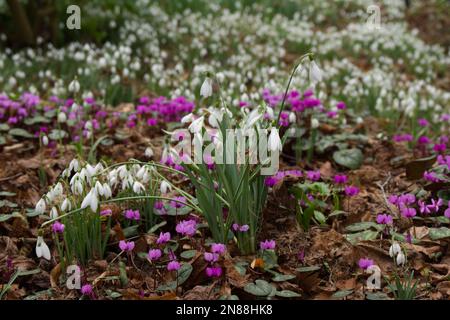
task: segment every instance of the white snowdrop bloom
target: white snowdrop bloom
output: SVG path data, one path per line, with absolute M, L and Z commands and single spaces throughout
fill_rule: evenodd
M 42 144 L 45 146 L 47 146 L 49 142 L 49 140 L 47 136 L 45 135 L 43 136 L 42 137 Z
M 70 162 L 69 167 L 69 171 L 70 171 L 74 170 L 72 171 L 78 172 L 79 168 L 79 163 L 77 159 L 74 159 Z
M 162 194 L 167 194 L 170 190 L 171 192 L 171 187 L 169 183 L 168 182 L 164 180 L 165 181 L 162 181 L 160 186 L 160 190 Z
M 83 192 L 83 185 L 79 179 L 71 186 L 72 193 L 76 195 L 81 195 Z
M 59 112 L 58 115 L 57 119 L 59 123 L 65 123 L 67 121 L 67 117 L 66 113 L 62 112 Z
M 195 119 L 193 114 L 191 113 L 188 114 L 183 117 L 182 116 L 181 123 L 191 123 Z
M 153 149 L 151 147 L 147 147 L 144 152 L 144 155 L 148 158 L 152 158 L 154 154 Z
M 136 181 L 135 181 L 133 185 L 133 191 L 138 194 L 140 194 L 145 191 L 145 187 L 140 182 Z
M 71 206 L 70 199 L 69 201 L 66 197 L 62 203 L 60 208 L 62 212 L 66 212 L 71 210 L 72 204 Z
M 99 174 L 100 172 L 104 170 L 104 168 L 101 162 L 100 162 L 94 167 L 95 171 L 95 174 Z
M 147 170 L 145 166 L 143 166 L 137 171 L 136 176 L 138 179 L 142 179 L 144 175 Z
M 322 72 L 314 60 L 311 60 L 309 66 L 310 81 L 314 83 L 316 82 L 320 82 L 322 79 Z
M 84 209 L 88 207 L 89 206 L 93 212 L 96 212 L 98 207 L 98 199 L 97 194 L 95 188 L 93 188 L 86 196 L 83 200 L 81 206 L 82 209 Z
M 404 265 L 406 262 L 406 258 L 403 252 L 402 252 L 398 253 L 398 254 L 396 258 L 396 264 L 400 266 L 400 265 Z
M 111 198 L 112 194 L 112 191 L 108 183 L 105 182 L 103 185 L 103 195 L 105 199 L 107 199 Z
M 96 169 L 89 164 L 87 164 L 85 168 L 86 170 L 86 175 L 88 178 L 92 178 L 96 173 Z
M 358 124 L 362 124 L 364 121 L 362 117 L 357 117 L 356 120 L 357 125 Z
M 41 198 L 37 203 L 35 207 L 35 212 L 39 214 L 43 214 L 44 213 L 46 209 L 46 205 L 45 200 Z
M 292 111 L 289 115 L 289 122 L 291 123 L 295 123 L 297 118 L 296 119 L 296 114 L 293 112 Z
M 80 90 L 80 83 L 76 80 L 78 79 L 75 79 L 70 83 L 68 88 L 70 92 L 75 93 L 79 92 Z
M 213 90 L 212 85 L 212 81 L 208 76 L 204 81 L 201 87 L 200 91 L 200 95 L 205 98 L 212 96 Z
M 192 122 L 189 127 L 190 132 L 192 133 L 196 133 L 200 132 L 203 127 L 204 123 L 204 116 L 202 116 Z
M 119 178 L 123 180 L 128 175 L 128 171 L 126 166 L 125 165 L 121 165 L 123 166 L 120 166 L 117 170 Z
M 401 252 L 401 248 L 400 245 L 396 242 L 395 242 L 390 246 L 389 253 L 390 257 L 394 257 Z
M 63 187 L 61 183 L 62 182 L 58 182 L 53 189 L 54 198 L 55 197 L 57 197 L 62 195 L 63 193 Z
M 261 119 L 263 115 L 258 109 L 259 108 L 255 108 L 255 109 L 251 111 L 246 120 L 244 127 L 247 128 L 251 128 Z M 267 108 L 267 110 L 269 109 L 271 108 Z M 273 114 L 273 109 L 272 112 Z
M 271 130 L 269 137 L 268 143 L 268 147 L 269 151 L 273 151 L 273 152 L 282 150 L 282 145 L 281 140 L 279 136 L 278 129 L 274 127 L 272 127 Z
M 95 184 L 94 188 L 95 188 L 98 195 L 103 196 L 104 194 L 104 189 L 102 184 L 98 181 Z
M 38 236 L 37 240 L 36 245 L 35 251 L 38 258 L 44 257 L 46 260 L 50 260 L 51 258 L 51 256 L 49 248 L 45 242 L 42 236 Z
M 311 128 L 313 129 L 317 129 L 319 126 L 319 122 L 316 118 L 312 118 L 311 121 Z
M 51 211 L 50 212 L 50 218 L 52 219 L 56 219 L 58 216 L 58 212 L 56 207 L 52 207 Z

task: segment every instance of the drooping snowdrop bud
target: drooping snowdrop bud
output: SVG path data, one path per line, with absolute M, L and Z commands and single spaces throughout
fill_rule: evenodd
M 289 122 L 291 123 L 295 123 L 297 118 L 296 119 L 296 114 L 293 112 L 292 111 L 289 115 Z
M 204 81 L 201 87 L 200 91 L 200 95 L 205 98 L 212 96 L 213 90 L 212 85 L 212 81 L 211 79 L 207 77 Z
M 42 144 L 45 146 L 47 146 L 49 142 L 49 140 L 47 136 L 45 135 L 43 136 L 42 137 Z
M 66 212 L 71 210 L 71 205 L 70 201 L 66 198 L 62 203 L 60 208 L 62 212 Z
M 70 163 L 69 166 L 69 170 L 72 171 L 72 170 L 76 172 L 78 172 L 79 168 L 79 163 L 77 159 L 73 159 Z
M 319 82 L 322 80 L 322 72 L 314 60 L 311 60 L 310 62 L 309 69 L 310 81 L 314 83 Z
M 87 177 L 89 178 L 93 177 L 96 173 L 96 172 L 95 168 L 90 165 L 91 164 L 87 164 L 85 168 L 86 169 Z
M 112 192 L 110 186 L 106 183 L 104 183 L 103 186 L 103 193 L 104 191 L 103 195 L 105 199 L 109 199 L 112 195 Z
M 46 205 L 45 200 L 41 198 L 37 203 L 35 207 L 35 212 L 39 214 L 43 214 L 44 213 L 46 209 Z
M 401 248 L 400 245 L 396 242 L 395 242 L 390 246 L 389 253 L 390 257 L 394 257 L 401 252 Z
M 51 258 L 50 252 L 49 248 L 44 241 L 43 237 L 39 235 L 37 239 L 35 251 L 38 258 L 42 257 L 46 259 L 46 260 L 50 260 Z
M 71 190 L 73 194 L 77 195 L 81 195 L 83 192 L 83 186 L 80 180 L 78 178 L 71 187 Z
M 136 181 L 135 181 L 133 185 L 133 191 L 138 194 L 142 193 L 145 189 L 145 188 L 140 182 Z
M 148 158 L 154 157 L 153 156 L 154 153 L 151 147 L 147 147 L 145 150 L 144 155 Z
M 316 118 L 312 118 L 311 121 L 311 128 L 313 129 L 317 129 L 319 126 L 319 122 Z
M 68 88 L 70 92 L 76 93 L 79 92 L 80 88 L 80 83 L 76 80 L 78 79 L 75 79 L 70 83 Z
M 268 147 L 269 151 L 273 151 L 273 152 L 282 150 L 282 145 L 281 140 L 279 136 L 278 129 L 273 127 L 272 126 L 271 131 L 269 136 Z
M 67 117 L 66 113 L 62 112 L 59 112 L 58 115 L 57 119 L 59 123 L 65 123 L 67 121 Z
M 96 212 L 98 207 L 98 200 L 95 188 L 93 188 L 86 196 L 83 200 L 81 206 L 82 209 L 86 209 L 89 205 L 91 209 L 93 212 Z
M 204 121 L 204 116 L 202 116 L 197 119 L 193 121 L 189 127 L 190 132 L 192 133 L 196 133 L 200 132 L 203 127 Z
M 396 260 L 396 264 L 400 266 L 400 265 L 404 265 L 406 262 L 406 258 L 403 252 L 399 252 L 401 253 L 398 253 Z
M 192 123 L 190 122 L 194 121 L 194 115 L 191 113 L 190 113 L 186 115 L 181 119 L 181 123 Z
M 138 179 L 142 179 L 146 171 L 146 167 L 144 166 L 142 166 L 138 171 L 136 174 L 136 176 Z
M 104 191 L 103 186 L 98 180 L 95 184 L 95 188 L 98 195 L 99 194 L 101 196 L 105 195 L 104 194 Z
M 52 207 L 51 211 L 50 212 L 50 218 L 52 219 L 56 219 L 58 216 L 58 212 L 56 207 Z
M 170 190 L 171 192 L 171 187 L 169 183 L 168 182 L 164 180 L 165 181 L 162 181 L 160 186 L 160 190 L 162 194 L 167 194 Z

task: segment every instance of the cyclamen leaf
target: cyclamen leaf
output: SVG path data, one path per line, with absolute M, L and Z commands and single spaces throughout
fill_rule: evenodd
M 343 298 L 353 293 L 353 290 L 341 290 L 336 292 L 331 296 L 334 298 L 338 299 Z
M 187 263 L 183 263 L 178 271 L 178 286 L 182 284 L 188 279 L 191 274 L 193 270 L 193 268 L 191 264 Z M 175 280 L 168 283 L 169 284 L 162 285 L 157 288 L 157 291 L 164 291 L 175 290 L 177 285 L 177 280 Z
M 198 250 L 187 250 L 182 252 L 181 252 L 180 256 L 185 259 L 190 259 L 194 257 L 196 255 L 197 251 Z
M 288 290 L 283 290 L 281 291 L 277 291 L 276 294 L 277 296 L 287 298 L 301 297 L 301 295 L 295 292 Z
M 339 150 L 333 153 L 333 157 L 334 161 L 340 165 L 341 165 L 350 169 L 358 169 L 362 164 L 363 160 L 363 156 L 362 151 L 356 148 L 351 148 L 353 149 L 349 149 Z
M 375 240 L 377 237 L 379 233 L 379 231 L 366 230 L 361 232 L 351 234 L 347 234 L 345 235 L 347 240 L 351 243 L 354 244 L 358 243 L 359 241 L 370 240 Z
M 298 272 L 311 272 L 320 270 L 322 268 L 319 266 L 307 266 L 303 267 L 300 267 L 295 270 Z
M 256 283 L 251 283 L 247 284 L 244 288 L 244 292 L 245 291 L 256 296 L 269 296 L 272 292 L 274 289 L 273 285 L 269 284 L 267 281 L 258 279 L 254 282 Z
M 295 278 L 295 275 L 276 274 L 272 279 L 272 281 L 277 282 L 282 282 L 290 280 Z
M 441 227 L 439 228 L 430 228 L 429 231 L 429 236 L 432 240 L 436 240 L 450 237 L 450 229 L 446 227 Z
M 14 128 L 10 130 L 9 131 L 8 133 L 13 136 L 21 137 L 26 138 L 34 138 L 34 136 L 30 133 L 24 129 L 20 128 Z

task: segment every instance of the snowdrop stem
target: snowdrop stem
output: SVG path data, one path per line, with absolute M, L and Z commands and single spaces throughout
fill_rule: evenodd
M 187 176 L 184 172 L 174 169 L 165 165 L 164 165 L 150 161 L 151 162 L 144 162 L 136 160 L 132 160 L 132 161 L 121 162 L 113 164 L 107 167 L 95 175 L 93 176 L 99 176 L 103 174 L 109 170 L 115 167 L 119 167 L 123 165 L 131 164 L 135 164 L 153 166 L 159 168 L 164 169 L 173 173 L 179 174 L 185 176 Z
M 314 151 L 314 147 L 316 139 L 317 133 L 317 129 L 312 129 L 311 132 L 310 142 L 310 146 L 307 152 L 307 162 L 310 163 L 312 159 Z
M 299 67 L 303 65 L 303 62 L 305 58 L 310 57 L 314 54 L 310 53 L 306 53 L 299 58 L 297 63 L 294 67 L 289 78 L 289 80 L 286 88 L 285 91 L 281 105 L 280 110 L 277 117 L 276 125 L 279 127 L 279 122 L 280 118 L 285 106 L 285 103 L 289 90 L 292 80 Z

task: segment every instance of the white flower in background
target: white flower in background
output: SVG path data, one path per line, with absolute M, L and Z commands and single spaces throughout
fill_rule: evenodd
M 203 127 L 204 123 L 204 116 L 202 116 L 192 122 L 189 127 L 190 132 L 192 133 L 196 133 L 200 132 Z
M 200 91 L 200 95 L 205 98 L 212 96 L 213 89 L 212 86 L 212 81 L 211 79 L 207 77 L 204 81 L 201 87 Z
M 292 111 L 289 115 L 289 122 L 291 123 L 295 123 L 297 118 L 296 119 L 296 114 L 293 112 Z
M 94 186 L 96 190 L 97 194 L 99 194 L 101 196 L 105 195 L 104 194 L 104 189 L 102 184 L 98 181 L 94 184 L 96 185 Z
M 191 113 L 188 114 L 183 117 L 182 116 L 181 123 L 191 123 L 195 119 L 193 114 Z
M 62 212 L 65 212 L 70 211 L 72 206 L 71 205 L 70 201 L 66 198 L 62 203 L 60 208 Z
M 107 199 L 111 198 L 112 195 L 112 191 L 109 185 L 107 184 L 109 183 L 104 183 L 103 186 L 103 195 L 105 199 Z
M 138 194 L 140 194 L 145 191 L 145 187 L 140 182 L 136 181 L 135 181 L 133 185 L 133 191 Z
M 406 258 L 403 252 L 399 252 L 401 253 L 398 253 L 396 260 L 396 264 L 400 266 L 400 265 L 404 265 L 406 261 Z
M 269 137 L 268 143 L 268 147 L 269 151 L 281 151 L 282 149 L 282 145 L 281 140 L 279 136 L 278 129 L 273 127 L 272 126 L 271 131 Z
M 47 146 L 49 142 L 49 140 L 47 136 L 45 134 L 42 138 L 42 144 L 45 146 Z
M 244 127 L 247 128 L 251 128 L 261 119 L 263 115 L 258 108 L 255 108 L 255 109 L 251 111 L 246 120 Z M 271 109 L 270 107 L 266 109 L 268 110 Z M 273 110 L 271 110 L 272 112 L 272 116 L 273 114 Z
M 317 129 L 319 126 L 319 122 L 316 118 L 312 118 L 311 121 L 311 128 L 313 129 Z
M 83 200 L 81 206 L 82 209 L 84 209 L 88 207 L 89 206 L 93 212 L 96 212 L 98 207 L 98 200 L 95 188 L 93 188 L 86 196 Z
M 42 257 L 46 259 L 46 260 L 50 260 L 51 258 L 51 256 L 49 248 L 44 241 L 43 237 L 42 236 L 38 236 L 36 244 L 36 249 L 35 249 L 37 257 L 39 258 Z
M 75 93 L 79 92 L 80 90 L 80 83 L 75 79 L 70 83 L 68 88 L 70 92 Z
M 58 216 L 58 212 L 56 207 L 52 207 L 51 211 L 50 212 L 50 218 L 52 219 L 56 219 Z
M 401 248 L 399 244 L 396 242 L 395 242 L 390 246 L 389 253 L 390 257 L 394 257 L 401 252 Z
M 148 158 L 152 158 L 154 154 L 154 153 L 151 147 L 147 147 L 144 152 L 144 155 Z
M 168 182 L 164 180 L 165 181 L 162 181 L 160 186 L 160 190 L 162 194 L 167 194 L 170 190 L 171 192 L 171 187 L 169 183 Z
M 322 79 L 322 72 L 314 60 L 312 60 L 311 62 L 310 60 L 309 68 L 310 82 L 317 83 L 315 82 L 320 82 Z
M 35 212 L 39 214 L 43 214 L 44 213 L 46 209 L 46 205 L 45 200 L 41 198 L 37 203 L 35 207 Z
M 67 117 L 66 113 L 62 112 L 59 112 L 58 115 L 57 119 L 59 123 L 65 123 L 67 121 Z
M 69 171 L 70 171 L 74 170 L 72 171 L 78 172 L 79 168 L 79 163 L 77 159 L 74 159 L 70 162 L 69 167 Z

